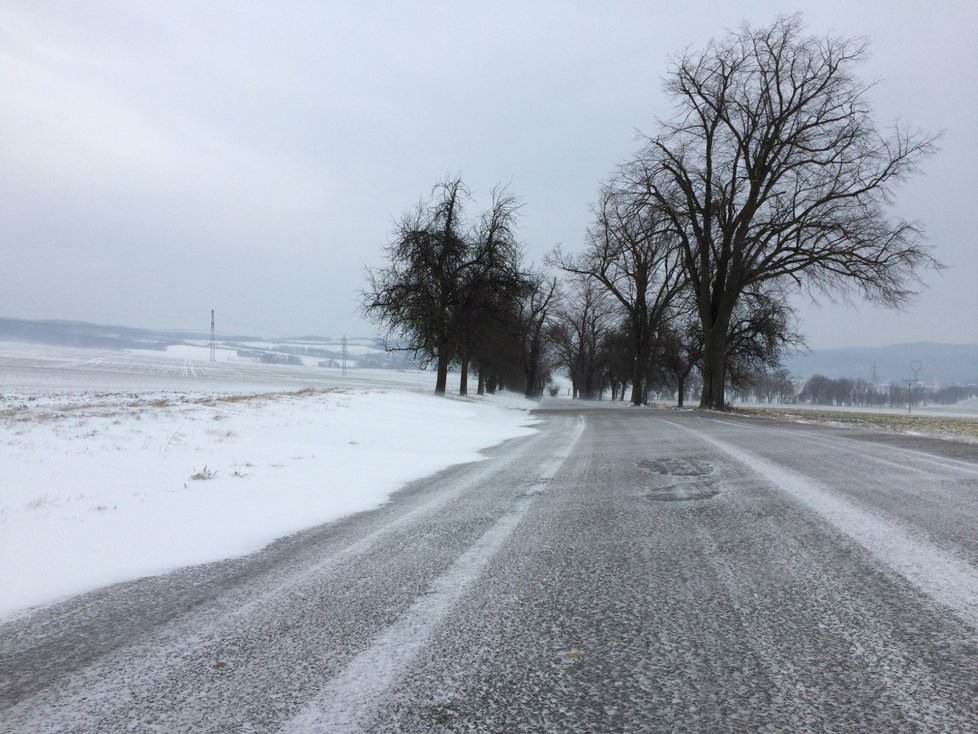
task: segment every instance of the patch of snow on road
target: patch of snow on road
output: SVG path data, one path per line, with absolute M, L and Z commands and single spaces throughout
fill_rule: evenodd
M 379 505 L 404 484 L 452 465 L 481 459 L 480 449 L 533 432 L 522 399 L 459 401 L 401 391 L 311 391 L 259 396 L 104 393 L 79 393 L 74 401 L 62 394 L 55 400 L 6 395 L 0 421 L 0 617 L 111 583 L 252 552 L 281 536 Z

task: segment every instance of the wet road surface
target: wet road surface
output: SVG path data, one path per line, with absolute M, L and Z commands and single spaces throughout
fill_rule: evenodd
M 978 731 L 978 446 L 705 413 L 580 406 L 567 402 L 544 403 L 539 434 L 487 451 L 488 459 L 409 485 L 381 508 L 283 539 L 256 555 L 102 589 L 0 625 L 0 732 L 347 732 Z

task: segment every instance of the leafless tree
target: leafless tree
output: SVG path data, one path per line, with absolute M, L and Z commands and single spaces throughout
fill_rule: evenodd
M 566 256 L 558 250 L 552 256 L 552 261 L 564 271 L 592 279 L 604 287 L 619 304 L 627 320 L 631 340 L 632 372 L 632 404 L 639 405 L 646 403 L 647 376 L 652 352 L 652 340 L 656 330 L 667 318 L 672 307 L 685 286 L 681 255 L 667 220 L 647 197 L 636 195 L 635 190 L 615 179 L 603 189 L 599 203 L 594 207 L 595 221 L 590 230 L 587 250 L 576 259 Z
M 505 327 L 505 322 L 513 304 L 519 301 L 532 287 L 531 277 L 522 270 L 523 251 L 517 238 L 518 214 L 523 202 L 503 188 L 497 188 L 492 191 L 490 208 L 481 217 L 471 235 L 470 258 L 462 274 L 461 299 L 457 321 L 459 338 L 458 361 L 461 368 L 460 395 L 467 394 L 468 370 L 470 363 L 474 361 L 480 374 L 479 391 L 484 392 L 484 367 L 497 356 L 492 353 L 493 332 Z
M 527 398 L 540 398 L 550 374 L 546 360 L 547 341 L 546 336 L 552 317 L 552 310 L 558 296 L 556 278 L 549 280 L 541 273 L 530 274 L 532 286 L 518 306 L 518 312 L 525 384 L 524 393 Z
M 454 362 L 461 366 L 460 394 L 467 394 L 468 369 L 473 360 L 480 369 L 480 392 L 484 385 L 482 365 L 489 359 L 487 348 L 496 341 L 494 332 L 511 327 L 510 319 L 517 304 L 527 297 L 535 282 L 521 270 L 522 248 L 516 237 L 517 217 L 521 202 L 502 188 L 493 189 L 491 207 L 473 227 L 465 222 L 463 207 L 471 195 L 459 178 L 449 178 L 434 187 L 431 197 L 402 218 L 385 250 L 386 265 L 367 271 L 369 287 L 361 293 L 361 310 L 387 328 L 388 349 L 404 349 L 421 358 L 423 364 L 436 362 L 436 394 L 445 394 L 448 368 Z
M 758 289 L 752 289 L 744 292 L 735 307 L 728 333 L 726 358 L 727 372 L 727 386 L 740 387 L 747 386 L 754 377 L 780 367 L 783 358 L 790 350 L 804 348 L 804 341 L 797 329 L 795 314 L 788 303 L 785 293 L 768 286 Z
M 614 309 L 607 292 L 592 278 L 577 276 L 571 280 L 570 291 L 565 294 L 555 316 L 549 338 L 556 351 L 559 364 L 566 368 L 571 378 L 573 398 L 592 399 L 599 398 L 605 386 L 604 346 L 612 328 L 616 326 Z
M 367 271 L 369 287 L 361 293 L 361 309 L 365 315 L 381 323 L 396 346 L 388 347 L 410 350 L 425 363 L 436 362 L 436 394 L 445 394 L 448 368 L 457 353 L 458 325 L 456 320 L 460 298 L 461 275 L 469 260 L 469 249 L 462 217 L 463 204 L 471 194 L 458 177 L 435 185 L 430 201 L 419 203 L 415 209 L 402 217 L 385 249 L 386 265 Z
M 689 378 L 694 369 L 701 366 L 703 340 L 699 322 L 690 311 L 685 311 L 660 331 L 657 355 L 663 369 L 675 384 L 678 408 L 684 407 L 686 394 L 689 386 Z
M 744 292 L 766 281 L 793 281 L 813 293 L 861 291 L 868 299 L 895 306 L 905 303 L 922 267 L 938 266 L 924 246 L 918 225 L 889 216 L 895 186 L 917 171 L 921 160 L 934 150 L 935 138 L 906 128 L 883 134 L 873 120 L 868 98 L 869 85 L 858 80 L 852 73 L 868 52 L 865 40 L 806 36 L 799 16 L 789 16 L 766 27 L 745 26 L 698 52 L 690 52 L 675 61 L 666 78 L 666 89 L 676 103 L 676 115 L 664 123 L 625 172 L 629 181 L 666 219 L 681 249 L 704 339 L 702 407 L 723 408 L 728 336 L 735 308 Z

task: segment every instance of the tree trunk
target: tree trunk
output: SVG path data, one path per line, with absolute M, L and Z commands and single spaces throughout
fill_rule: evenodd
M 446 348 L 438 350 L 436 380 L 435 395 L 445 395 L 447 386 L 447 375 L 449 362 L 448 349 Z
M 467 357 L 463 356 L 461 360 L 461 373 L 459 391 L 459 396 L 467 396 L 468 392 L 468 375 L 469 365 Z
M 703 386 L 700 404 L 700 408 L 720 410 L 725 410 L 725 366 L 727 343 L 727 332 L 725 320 L 718 320 L 706 334 L 704 341 L 703 364 Z
M 677 390 L 678 396 L 677 403 L 677 407 L 681 408 L 684 407 L 685 379 L 686 378 L 677 378 Z
M 527 358 L 524 364 L 524 373 L 526 381 L 524 395 L 528 398 L 533 398 L 538 397 L 536 385 L 540 358 L 540 347 L 538 335 L 534 335 L 531 339 L 529 346 Z
M 524 395 L 528 398 L 532 398 L 536 397 L 535 393 L 536 371 L 537 373 L 535 359 L 531 359 L 531 363 L 525 372 L 525 379 L 526 381 Z
M 630 400 L 633 405 L 638 406 L 642 405 L 644 402 L 644 398 L 642 388 L 642 377 L 640 373 L 642 372 L 639 359 L 636 356 L 633 378 L 631 396 Z
M 643 312 L 641 316 L 633 316 L 631 325 L 634 351 L 632 376 L 633 382 L 631 401 L 633 405 L 638 406 L 645 404 L 647 400 L 646 391 L 646 373 L 649 367 L 650 347 L 648 335 L 646 331 L 646 320 Z
M 483 368 L 479 367 L 478 370 L 478 383 L 477 394 L 481 396 L 485 394 L 486 387 L 485 372 Z

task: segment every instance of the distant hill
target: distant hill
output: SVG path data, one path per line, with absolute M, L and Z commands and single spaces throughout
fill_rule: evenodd
M 17 341 L 77 347 L 115 349 L 139 348 L 144 349 L 164 349 L 168 346 L 193 341 L 209 340 L 211 333 L 204 331 L 154 330 L 74 321 L 48 320 L 41 321 L 0 318 L 0 341 Z M 259 337 L 221 332 L 217 338 L 222 341 L 254 341 Z M 328 337 L 305 336 L 297 341 L 315 341 L 328 343 L 332 340 Z M 359 341 L 371 343 L 374 339 L 363 339 Z
M 0 342 L 22 342 L 81 348 L 114 350 L 137 349 L 163 350 L 176 345 L 205 346 L 210 342 L 210 333 L 202 331 L 162 331 L 74 321 L 38 321 L 0 318 Z M 346 339 L 347 355 L 344 355 L 343 339 L 312 335 L 270 338 L 218 332 L 215 339 L 219 348 L 238 350 L 239 356 L 271 363 L 290 363 L 290 357 L 306 357 L 311 361 L 316 359 L 341 363 L 345 357 L 363 367 L 403 368 L 416 366 L 405 352 L 387 353 L 380 341 L 375 336 L 363 337 L 350 337 Z
M 881 382 L 896 382 L 913 376 L 911 362 L 920 361 L 920 381 L 925 384 L 978 384 L 978 344 L 907 343 L 873 348 L 861 347 L 817 350 L 793 356 L 785 360 L 785 367 L 796 377 L 806 379 L 815 373 L 831 378 L 845 377 L 869 379 L 875 365 L 877 379 Z
M 199 336 L 186 332 L 164 332 L 116 326 L 99 325 L 73 321 L 35 321 L 0 318 L 0 341 L 14 341 L 49 344 L 61 346 L 112 349 L 138 348 L 147 349 L 164 349 L 168 345 L 181 343 L 183 339 Z

